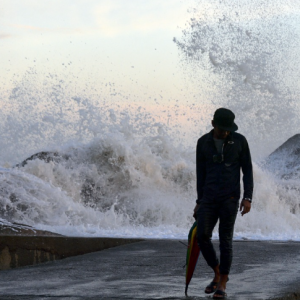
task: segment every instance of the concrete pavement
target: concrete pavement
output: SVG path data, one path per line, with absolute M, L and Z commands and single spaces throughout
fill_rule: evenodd
M 74 300 L 87 299 L 187 299 L 184 295 L 185 269 L 184 269 L 186 249 L 179 241 L 167 240 L 147 240 L 139 242 L 121 246 L 97 252 L 33 266 L 0 271 L 0 299 L 70 299 Z M 300 243 L 293 242 L 281 243 L 277 242 L 247 241 L 234 241 L 234 259 L 229 281 L 227 287 L 228 299 L 266 299 L 284 297 L 281 299 L 300 299 L 300 273 Z M 212 274 L 201 256 L 198 265 L 188 291 L 189 299 L 213 299 L 204 293 L 205 286 L 212 280 Z

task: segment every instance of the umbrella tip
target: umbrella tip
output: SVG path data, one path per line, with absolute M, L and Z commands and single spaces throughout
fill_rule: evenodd
M 188 288 L 188 285 L 186 285 L 185 290 L 185 296 L 188 296 L 187 292 Z

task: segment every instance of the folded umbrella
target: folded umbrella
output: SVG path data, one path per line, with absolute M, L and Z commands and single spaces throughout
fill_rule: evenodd
M 187 297 L 187 290 L 195 269 L 198 259 L 200 253 L 200 249 L 197 242 L 197 222 L 195 221 L 191 228 L 189 232 L 188 239 L 188 245 L 186 259 L 186 281 L 185 294 Z

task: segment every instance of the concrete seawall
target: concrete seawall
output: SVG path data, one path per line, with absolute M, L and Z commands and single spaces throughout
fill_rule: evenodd
M 104 238 L 65 237 L 63 236 L 30 236 L 8 235 L 6 236 L 0 236 L 0 270 L 5 270 L 18 267 L 37 264 L 45 262 L 59 260 L 68 257 L 85 254 L 135 242 L 141 241 L 141 239 Z
M 176 240 L 145 240 L 137 243 L 132 243 L 88 254 L 75 256 L 49 263 L 0 271 L 0 300 L 7 300 L 17 299 L 22 300 L 67 299 L 77 300 L 96 299 L 108 300 L 113 299 L 134 299 L 141 300 L 159 299 L 172 300 L 187 299 L 184 294 L 185 290 L 185 271 L 183 267 L 186 256 L 186 248 Z M 298 264 L 300 243 L 289 242 L 245 241 L 234 241 L 234 259 L 227 288 L 228 300 L 294 300 L 299 299 L 300 265 Z M 212 280 L 213 273 L 201 255 L 187 293 L 192 299 L 207 300 L 207 296 L 204 292 L 205 288 Z M 218 241 L 214 241 L 217 252 Z
M 182 267 L 185 261 L 186 249 L 176 241 L 168 240 L 149 240 L 135 239 L 68 237 L 45 231 L 41 231 L 21 224 L 1 225 L 0 226 L 0 299 L 40 300 L 46 297 L 64 297 L 78 299 L 86 299 L 86 295 L 103 299 L 151 299 L 155 298 L 166 299 L 182 299 L 184 291 L 184 281 L 185 271 Z M 248 241 L 234 241 L 234 260 L 227 289 L 230 299 L 235 300 L 245 299 L 300 300 L 300 265 L 296 263 L 300 258 L 299 253 L 300 243 L 294 242 Z M 188 292 L 199 299 L 208 299 L 204 292 L 205 287 L 211 280 L 211 270 L 202 258 L 200 258 Z M 41 263 L 50 261 L 54 263 L 39 265 Z M 18 268 L 18 267 L 34 265 L 34 267 Z M 218 241 L 214 242 L 217 250 Z M 106 251 L 98 251 L 111 248 Z

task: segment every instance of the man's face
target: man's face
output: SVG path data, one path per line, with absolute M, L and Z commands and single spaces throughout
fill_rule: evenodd
M 215 125 L 213 121 L 212 120 L 212 124 L 214 128 L 214 138 L 219 139 L 226 139 L 226 138 L 230 133 L 230 131 L 226 131 L 219 128 Z

